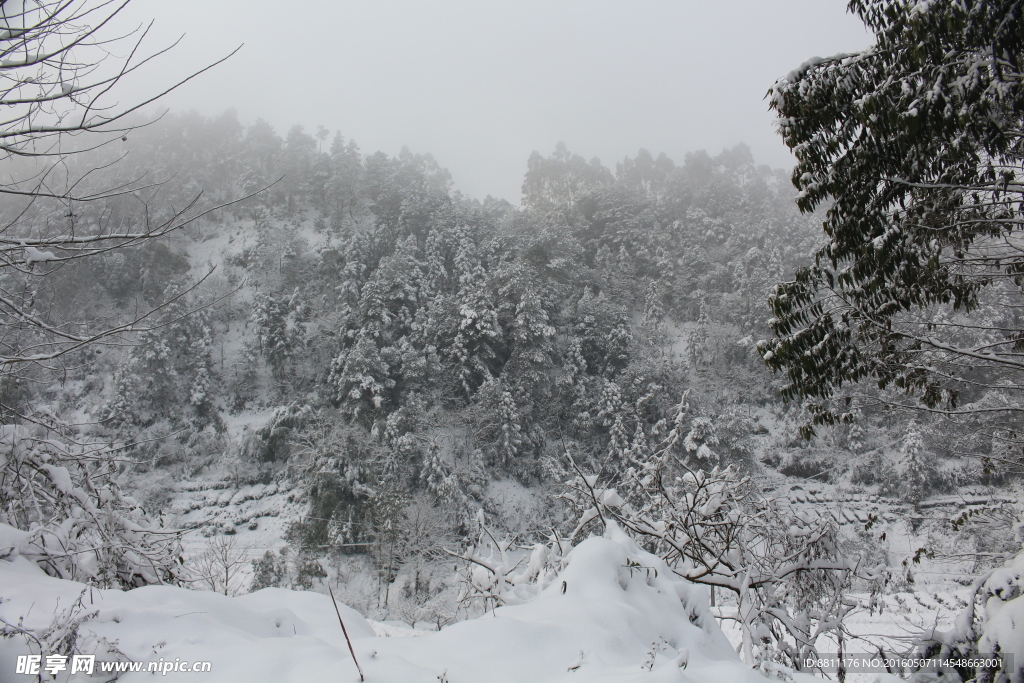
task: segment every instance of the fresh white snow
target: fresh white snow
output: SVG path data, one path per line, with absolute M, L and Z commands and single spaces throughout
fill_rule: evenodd
M 381 637 L 376 632 L 402 634 L 402 629 L 377 629 L 350 607 L 340 608 L 367 681 L 383 683 L 590 682 L 665 682 L 740 683 L 765 679 L 741 663 L 709 611 L 707 591 L 676 578 L 659 559 L 640 550 L 631 540 L 614 528 L 604 537 L 585 540 L 569 554 L 556 580 L 529 603 L 499 608 L 481 617 L 452 625 L 439 631 Z M 256 682 L 358 681 L 358 677 L 329 597 L 319 593 L 269 589 L 237 597 L 166 586 L 146 587 L 127 592 L 91 590 L 82 584 L 51 578 L 17 553 L 18 531 L 0 527 L 0 541 L 13 547 L 0 562 L 0 619 L 37 632 L 44 630 L 56 614 L 82 596 L 84 613 L 96 612 L 79 627 L 78 648 L 85 653 L 96 652 L 98 660 L 116 658 L 105 650 L 113 647 L 131 661 L 211 661 L 209 673 L 168 672 L 171 680 L 209 683 Z M 16 636 L 0 641 L 0 669 L 4 680 L 13 680 L 17 656 L 39 651 Z M 152 679 L 151 673 L 124 673 L 118 680 L 126 683 Z M 66 670 L 57 680 L 96 681 L 103 677 L 78 674 L 68 680 Z M 652 570 L 638 571 L 629 568 L 626 558 Z

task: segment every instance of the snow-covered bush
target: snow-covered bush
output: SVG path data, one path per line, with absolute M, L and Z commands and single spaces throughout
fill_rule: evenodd
M 477 539 L 458 557 L 466 563 L 459 569 L 459 608 L 472 617 L 504 605 L 521 604 L 530 600 L 550 585 L 564 566 L 564 559 L 573 545 L 555 533 L 544 543 L 537 543 L 528 549 L 515 546 L 513 538 L 505 537 L 499 540 L 485 522 L 485 513 L 481 509 L 476 516 Z
M 149 584 L 178 581 L 181 554 L 178 533 L 162 527 L 161 521 L 147 514 L 133 499 L 122 492 L 115 477 L 118 451 L 105 444 L 82 444 L 40 433 L 18 425 L 1 425 L 0 430 L 0 523 L 22 531 L 15 542 L 0 543 L 0 555 L 22 555 L 34 561 L 50 575 L 95 584 L 102 587 L 133 587 Z
M 821 635 L 841 633 L 845 616 L 857 603 L 846 595 L 854 575 L 875 581 L 883 577 L 883 568 L 862 567 L 858 558 L 845 556 L 839 542 L 837 526 L 830 516 L 792 508 L 787 500 L 763 496 L 748 478 L 732 468 L 704 470 L 701 459 L 694 460 L 687 436 L 684 402 L 680 404 L 674 427 L 662 444 L 639 457 L 615 485 L 620 490 L 600 487 L 598 478 L 578 471 L 564 496 L 579 515 L 573 538 L 592 525 L 617 525 L 642 543 L 645 549 L 665 559 L 674 573 L 690 581 L 719 588 L 735 595 L 737 610 L 733 616 L 742 628 L 744 658 L 749 664 L 772 660 L 799 669 L 803 658 L 814 653 Z
M 304 403 L 294 402 L 286 406 L 278 406 L 268 421 L 244 445 L 245 454 L 249 459 L 261 462 L 287 461 L 294 442 L 300 440 L 295 434 L 313 415 L 312 409 Z
M 280 587 L 287 576 L 287 567 L 285 561 L 288 553 L 283 548 L 280 556 L 274 554 L 271 550 L 267 550 L 261 558 L 252 561 L 253 573 L 253 578 L 249 588 L 251 593 L 269 587 Z
M 92 604 L 92 596 L 90 590 L 83 590 L 69 606 L 62 610 L 55 610 L 53 618 L 46 626 L 34 628 L 24 623 L 24 616 L 14 624 L 0 617 L 0 638 L 22 640 L 31 652 L 46 655 L 62 655 L 67 658 L 77 654 L 98 654 L 108 661 L 124 661 L 128 658 L 117 648 L 117 643 L 82 628 L 97 618 L 100 610 L 87 608 L 84 601 L 88 593 Z M 4 598 L 0 598 L 0 603 L 4 602 Z M 41 674 L 38 680 L 44 680 Z
M 1024 551 L 976 579 L 966 609 L 959 614 L 950 630 L 930 629 L 920 635 L 920 650 L 927 656 L 961 659 L 978 655 L 980 659 L 990 659 L 992 655 L 1007 655 L 1002 668 L 957 670 L 962 679 L 986 683 L 1009 681 L 1016 683 L 1024 679 L 1024 662 L 1019 659 L 1024 651 Z

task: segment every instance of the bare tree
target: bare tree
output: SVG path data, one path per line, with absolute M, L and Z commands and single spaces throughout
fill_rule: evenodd
M 0 162 L 16 156 L 64 160 L 70 155 L 124 138 L 133 127 L 127 122 L 129 116 L 221 62 L 230 55 L 133 104 L 122 107 L 114 98 L 116 86 L 127 76 L 168 51 L 173 45 L 144 56 L 141 47 L 151 25 L 123 35 L 109 35 L 109 26 L 132 0 L 3 0 L 0 9 Z M 78 195 L 73 184 L 60 190 L 49 186 L 45 175 L 0 182 L 1 193 L 82 201 L 86 201 L 126 191 L 122 188 L 109 188 L 106 192 Z M 69 145 L 69 136 L 92 133 L 85 144 Z M 113 49 L 127 50 L 123 58 L 114 57 Z
M 126 106 L 117 101 L 120 83 L 174 46 L 147 52 L 142 48 L 150 26 L 119 34 L 112 27 L 131 0 L 0 0 L 0 216 L 0 389 L 22 378 L 56 372 L 66 354 L 100 343 L 130 343 L 135 334 L 172 321 L 150 322 L 169 302 L 101 319 L 86 312 L 81 320 L 60 314 L 51 292 L 54 275 L 73 261 L 90 258 L 166 236 L 218 207 L 202 208 L 201 193 L 157 221 L 147 205 L 158 184 L 144 177 L 106 181 L 108 168 L 125 156 L 120 146 L 132 129 L 133 114 L 213 66 L 219 61 Z M 25 553 L 52 575 L 123 587 L 181 581 L 179 532 L 168 529 L 117 488 L 117 460 L 124 458 L 124 447 L 77 436 L 73 426 L 61 424 L 58 416 L 25 415 L 0 402 L 2 421 L 22 424 L 0 424 L 0 522 L 27 530 Z M 140 208 L 119 222 L 80 222 L 82 205 L 115 199 L 138 202 Z M 46 220 L 34 220 L 33 212 L 46 211 Z
M 117 84 L 174 46 L 143 54 L 148 25 L 126 34 L 111 34 L 111 25 L 131 0 L 6 0 L 0 3 L 0 166 L 3 170 L 0 195 L 6 198 L 6 216 L 0 224 L 0 377 L 20 376 L 28 367 L 52 368 L 55 361 L 69 352 L 148 328 L 148 320 L 160 306 L 132 313 L 121 320 L 63 320 L 47 311 L 39 294 L 49 276 L 71 261 L 95 256 L 167 235 L 219 207 L 201 207 L 201 194 L 163 220 L 154 220 L 142 192 L 157 185 L 143 177 L 105 183 L 97 177 L 124 154 L 110 146 L 122 143 L 132 129 L 131 115 L 218 63 L 211 64 L 162 90 L 124 107 L 115 98 Z M 76 218 L 80 205 L 116 197 L 130 198 L 141 205 L 136 218 L 111 225 L 81 225 Z M 48 205 L 60 220 L 26 221 L 26 217 L 41 204 Z M 102 148 L 108 148 L 107 161 L 75 164 L 75 158 Z M 126 56 L 115 57 L 115 48 Z
M 206 550 L 194 562 L 192 570 L 195 576 L 194 580 L 205 588 L 226 595 L 234 595 L 240 592 L 238 573 L 249 564 L 246 547 L 237 545 L 235 537 L 230 536 L 215 536 L 208 541 Z

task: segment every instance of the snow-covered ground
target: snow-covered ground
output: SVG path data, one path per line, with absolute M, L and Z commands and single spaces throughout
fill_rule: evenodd
M 368 681 L 474 681 L 726 681 L 763 680 L 760 674 L 743 665 L 736 654 L 741 633 L 727 617 L 736 607 L 727 603 L 710 608 L 706 591 L 675 578 L 658 559 L 639 550 L 629 539 L 611 532 L 608 538 L 590 538 L 573 550 L 560 574 L 533 600 L 451 625 L 437 632 L 410 629 L 396 622 L 372 622 L 343 605 L 342 614 Z M 210 673 L 168 672 L 180 681 L 266 681 L 359 680 L 329 597 L 321 593 L 270 589 L 236 597 L 172 587 L 149 587 L 126 592 L 94 589 L 49 577 L 15 551 L 23 532 L 0 527 L 0 619 L 41 637 L 55 617 L 81 597 L 82 605 L 73 616 L 84 616 L 76 647 L 101 661 L 166 662 L 210 661 Z M 232 486 L 228 479 L 212 477 L 179 483 L 169 511 L 178 524 L 193 528 L 184 541 L 190 556 L 203 552 L 208 535 L 229 532 L 252 559 L 281 546 L 285 525 L 305 510 L 290 484 Z M 847 653 L 904 652 L 925 628 L 949 628 L 968 595 L 958 571 L 947 571 L 926 562 L 915 566 L 916 584 L 872 602 L 867 595 L 857 596 L 863 606 L 848 617 Z M 852 533 L 877 516 L 873 533 L 887 533 L 890 542 L 909 549 L 916 539 L 904 528 L 903 511 L 876 496 L 847 495 L 827 485 L 783 485 L 779 491 L 794 504 L 831 509 L 843 528 Z M 0 642 L 0 681 L 33 679 L 14 675 L 18 655 L 48 651 L 18 635 Z M 101 672 L 68 678 L 66 670 L 56 677 L 60 681 L 107 681 Z M 849 674 L 848 683 L 870 683 L 879 679 L 877 674 Z M 629 570 L 627 558 L 645 567 L 661 568 L 656 574 Z M 140 680 L 153 674 L 126 672 L 118 680 Z M 243 575 L 237 587 L 243 590 L 249 579 Z M 984 502 L 960 497 L 959 504 Z
M 675 578 L 657 558 L 643 552 L 627 538 L 613 530 L 603 538 L 590 538 L 572 550 L 556 580 L 529 603 L 501 608 L 476 619 L 460 622 L 436 632 L 381 637 L 360 614 L 342 605 L 341 614 L 367 681 L 394 683 L 578 682 L 677 681 L 737 683 L 764 679 L 742 664 L 709 611 L 707 591 Z M 56 615 L 82 597 L 76 650 L 97 655 L 97 662 L 117 660 L 143 663 L 210 662 L 210 672 L 172 671 L 165 674 L 178 681 L 269 683 L 360 680 L 329 597 L 318 593 L 268 589 L 236 598 L 173 587 L 147 587 L 127 592 L 91 590 L 84 585 L 47 576 L 15 550 L 0 561 L 0 617 L 14 627 L 42 635 Z M 17 636 L 0 641 L 0 679 L 32 680 L 15 674 L 18 656 L 40 650 Z M 97 665 L 93 675 L 58 673 L 57 681 L 108 681 Z M 17 545 L 22 533 L 5 526 L 2 530 L 4 543 Z M 126 682 L 151 680 L 152 673 L 124 673 L 118 680 Z M 630 571 L 626 559 L 663 571 L 655 573 Z
M 277 551 L 286 544 L 282 539 L 289 523 L 301 517 L 305 509 L 298 491 L 288 483 L 234 487 L 228 478 L 211 476 L 178 484 L 169 511 L 173 513 L 175 526 L 194 529 L 185 536 L 185 550 L 191 557 L 204 552 L 211 534 L 232 533 L 239 551 L 249 560 L 260 558 L 267 550 Z M 949 629 L 955 616 L 965 605 L 967 568 L 935 565 L 926 559 L 912 566 L 916 584 L 881 597 L 873 606 L 868 595 L 857 596 L 863 606 L 849 615 L 847 625 L 854 640 L 846 644 L 846 652 L 874 653 L 880 648 L 889 653 L 907 651 L 911 639 L 927 628 Z M 872 539 L 883 536 L 887 562 L 896 565 L 927 540 L 916 535 L 908 526 L 909 508 L 867 493 L 853 493 L 832 485 L 785 480 L 775 488 L 775 495 L 787 498 L 796 509 L 807 507 L 829 511 L 846 535 L 853 539 L 869 525 Z M 519 508 L 535 506 L 531 492 L 514 484 L 500 482 L 488 492 L 512 519 L 526 514 Z M 921 503 L 920 509 L 941 515 L 969 506 L 990 504 L 991 498 L 983 492 L 966 491 L 960 496 L 938 498 Z M 399 625 L 372 623 L 379 635 L 422 634 Z M 720 624 L 734 651 L 742 638 L 734 622 L 727 618 Z M 237 585 L 243 589 L 252 574 L 248 562 L 239 574 Z M 720 604 L 712 610 L 718 617 L 727 617 L 736 607 Z M 850 683 L 872 681 L 877 677 L 851 674 Z

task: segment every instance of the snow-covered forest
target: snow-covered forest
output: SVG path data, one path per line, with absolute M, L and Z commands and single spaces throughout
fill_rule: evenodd
M 58 157 L 8 153 L 0 207 L 0 680 L 140 680 L 151 661 L 180 681 L 1020 680 L 1021 660 L 999 666 L 816 665 L 823 658 L 1022 657 L 1019 235 L 984 230 L 918 240 L 901 221 L 936 226 L 949 204 L 920 197 L 959 182 L 974 193 L 955 224 L 1016 221 L 1019 153 L 987 149 L 981 178 L 892 176 L 912 187 L 874 232 L 845 243 L 841 191 L 812 176 L 821 157 L 807 152 L 802 175 L 760 164 L 745 144 L 677 159 L 641 148 L 634 156 L 603 164 L 562 146 L 529 156 L 520 202 L 467 198 L 432 154 L 404 149 L 396 157 L 322 127 L 246 125 L 233 110 L 214 116 L 174 112 L 152 119 L 132 112 L 109 142 Z M 787 143 L 803 134 L 795 100 L 836 64 L 809 63 L 773 88 Z M 899 253 L 898 275 L 873 281 L 845 255 L 827 259 L 859 238 L 869 253 Z M 884 46 L 897 29 L 854 2 Z M 960 290 L 917 293 L 948 266 Z M 75 656 L 95 655 L 96 670 L 73 670 Z M 210 661 L 211 671 L 180 669 L 179 662 Z

